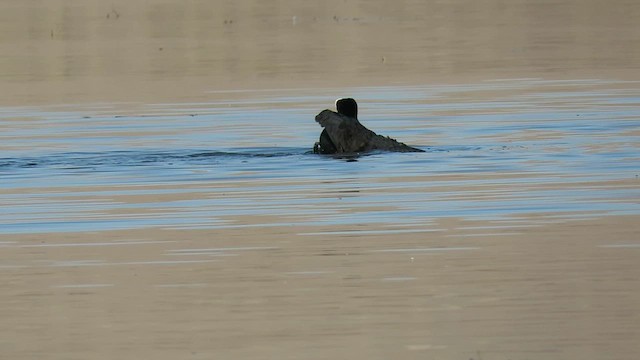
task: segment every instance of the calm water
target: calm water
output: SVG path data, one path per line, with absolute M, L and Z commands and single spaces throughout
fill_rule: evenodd
M 466 0 L 206 1 L 49 0 L 0 2 L 0 314 L 0 359 L 277 359 L 626 360 L 638 357 L 640 334 L 640 242 L 640 148 L 640 2 L 631 0 L 481 1 Z M 362 123 L 375 131 L 426 150 L 420 154 L 375 153 L 346 159 L 315 155 L 310 151 L 321 130 L 313 116 L 346 95 L 358 99 Z
M 490 81 L 466 85 L 360 88 L 332 90 L 294 89 L 211 93 L 212 102 L 184 104 L 98 104 L 36 108 L 0 108 L 0 233 L 57 232 L 146 228 L 223 228 L 248 226 L 376 224 L 375 231 L 410 231 L 415 223 L 426 227 L 434 218 L 455 217 L 504 221 L 505 226 L 557 221 L 568 218 L 640 213 L 640 187 L 640 86 L 634 82 L 613 82 L 598 80 L 548 81 L 536 79 Z M 340 96 L 351 96 L 360 101 L 362 123 L 375 131 L 423 149 L 426 153 L 375 153 L 349 159 L 311 154 L 310 150 L 321 129 L 312 118 Z

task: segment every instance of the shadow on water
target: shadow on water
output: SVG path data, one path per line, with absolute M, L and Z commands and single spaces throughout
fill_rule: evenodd
M 226 162 L 242 161 L 246 163 L 266 159 L 276 159 L 285 161 L 290 158 L 292 162 L 302 159 L 309 161 L 321 159 L 332 159 L 353 162 L 369 157 L 393 156 L 395 154 L 382 151 L 374 151 L 366 153 L 325 155 L 315 154 L 311 149 L 292 147 L 258 147 L 221 150 L 204 150 L 138 151 L 128 150 L 104 152 L 78 152 L 60 153 L 35 157 L 24 157 L 0 158 L 0 172 L 9 172 L 19 169 L 66 169 L 70 170 L 81 169 L 91 169 L 97 171 L 118 168 L 125 171 L 127 167 L 154 165 L 200 164 L 211 165 L 220 164 Z M 481 150 L 481 147 L 457 146 L 441 146 L 437 147 L 419 147 L 427 153 L 473 152 Z M 504 145 L 500 150 L 505 150 Z
M 189 163 L 208 162 L 214 163 L 223 160 L 282 157 L 293 156 L 312 153 L 298 148 L 256 148 L 254 149 L 240 149 L 236 151 L 213 151 L 209 150 L 195 151 L 191 150 L 185 151 L 176 150 L 168 151 L 113 151 L 104 153 L 86 152 L 80 152 L 62 153 L 39 157 L 11 158 L 0 158 L 0 171 L 4 169 L 19 168 L 60 167 L 70 169 L 93 168 L 99 170 L 99 166 L 142 166 L 150 164 L 166 164 L 170 165 L 179 162 Z

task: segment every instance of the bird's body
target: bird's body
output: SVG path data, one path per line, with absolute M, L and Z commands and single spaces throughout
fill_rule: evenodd
M 357 120 L 357 103 L 352 99 L 346 99 L 339 99 L 336 103 L 338 112 L 328 110 L 324 110 L 317 115 L 315 119 L 324 129 L 320 136 L 319 142 L 314 145 L 314 152 L 324 154 L 350 154 L 366 152 L 378 150 L 384 151 L 403 152 L 423 152 L 423 150 L 412 147 L 388 137 L 381 136 L 368 129 Z

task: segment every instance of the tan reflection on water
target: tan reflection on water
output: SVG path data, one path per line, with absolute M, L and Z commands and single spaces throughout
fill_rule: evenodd
M 237 88 L 323 87 L 445 82 L 534 76 L 557 77 L 600 77 L 637 78 L 640 61 L 640 4 L 636 1 L 617 0 L 605 2 L 593 0 L 535 1 L 528 0 L 500 1 L 355 1 L 335 0 L 316 2 L 283 0 L 266 2 L 256 1 L 97 1 L 53 1 L 5 1 L 0 4 L 0 80 L 3 95 L 1 103 L 75 103 L 86 100 L 96 101 L 135 100 L 165 102 L 206 97 L 206 90 Z
M 135 230 L 92 233 L 0 236 L 0 278 L 4 284 L 0 309 L 3 358 L 17 359 L 208 358 L 286 358 L 427 359 L 631 359 L 640 351 L 638 322 L 640 245 L 635 236 L 640 230 L 636 217 L 609 217 L 597 220 L 566 222 L 535 227 L 504 227 L 499 223 L 447 219 L 433 224 L 436 231 L 417 233 L 336 232 L 334 227 L 251 228 L 220 230 Z

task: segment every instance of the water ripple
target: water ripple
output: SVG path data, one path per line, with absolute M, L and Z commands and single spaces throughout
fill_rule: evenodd
M 111 107 L 48 110 L 30 108 L 2 109 L 0 123 L 3 156 L 0 160 L 0 226 L 2 233 L 93 231 L 154 227 L 179 229 L 192 228 L 230 228 L 299 225 L 380 225 L 379 235 L 397 232 L 421 233 L 438 230 L 433 220 L 448 217 L 503 220 L 508 227 L 537 213 L 536 220 L 640 213 L 638 177 L 640 170 L 640 93 L 623 83 L 596 81 L 550 82 L 534 79 L 496 81 L 467 86 L 358 88 L 351 91 L 361 102 L 363 122 L 372 129 L 424 149 L 425 153 L 372 153 L 352 158 L 314 155 L 310 150 L 320 131 L 312 118 L 321 108 L 332 106 L 326 91 L 306 90 L 305 94 L 262 93 L 260 98 L 227 103 L 175 104 L 153 104 L 132 115 L 114 103 Z

